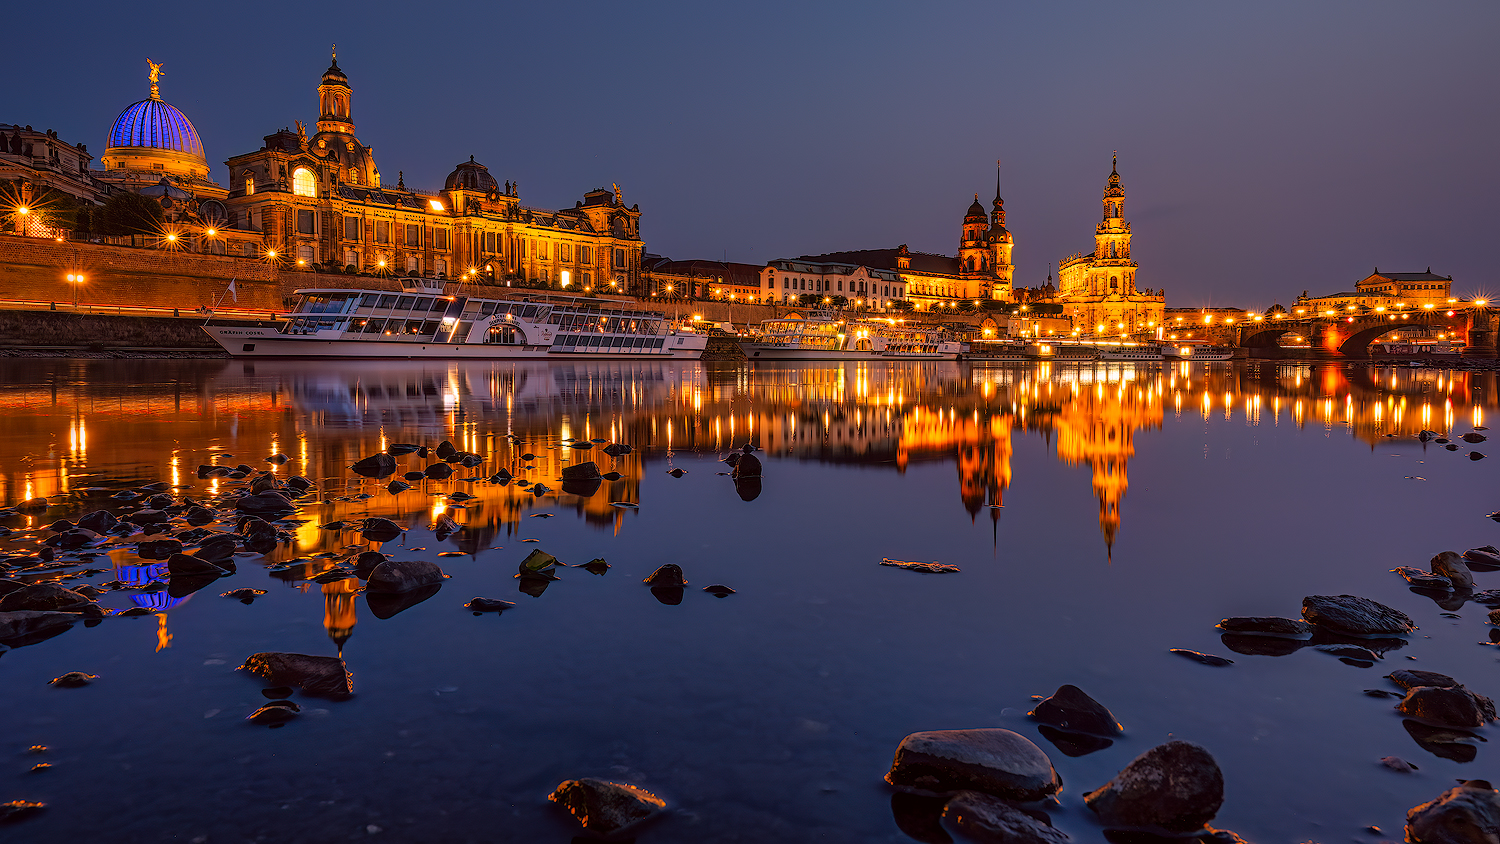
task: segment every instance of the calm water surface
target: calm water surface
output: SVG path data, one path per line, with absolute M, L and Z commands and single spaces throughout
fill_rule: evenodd
M 636 782 L 669 798 L 674 813 L 639 833 L 639 841 L 902 841 L 882 779 L 898 740 L 912 731 L 1002 725 L 1034 738 L 1066 782 L 1053 822 L 1083 842 L 1103 837 L 1079 798 L 1150 747 L 1176 736 L 1206 745 L 1224 768 L 1228 794 L 1216 823 L 1256 842 L 1362 841 L 1398 838 L 1405 811 L 1463 778 L 1496 778 L 1494 747 L 1462 763 L 1420 749 L 1388 701 L 1362 695 L 1396 667 L 1448 672 L 1481 693 L 1500 693 L 1484 606 L 1464 604 L 1453 617 L 1387 570 L 1500 539 L 1495 461 L 1475 461 L 1414 439 L 1421 428 L 1464 433 L 1496 414 L 1494 375 L 1303 365 L 976 367 L 947 363 L 715 367 L 697 363 L 570 364 L 13 360 L 0 363 L 0 502 L 47 496 L 57 504 L 44 517 L 0 520 L 17 531 L 0 551 L 33 551 L 46 523 L 117 503 L 99 494 L 164 480 L 199 498 L 231 487 L 195 477 L 199 463 L 263 465 L 275 451 L 291 457 L 277 472 L 315 479 L 320 493 L 274 554 L 239 558 L 239 573 L 183 599 L 133 588 L 106 593 L 106 607 L 152 606 L 153 616 L 109 619 L 0 656 L 0 799 L 45 800 L 47 812 L 4 831 L 7 840 L 209 841 L 569 841 L 577 829 L 544 800 L 559 780 L 590 775 Z M 1281 657 L 1234 654 L 1213 627 L 1225 615 L 1297 615 L 1304 594 L 1362 594 L 1409 612 L 1422 628 L 1375 668 L 1355 667 L 1309 648 Z M 386 619 L 372 615 L 355 581 L 309 583 L 361 537 L 320 523 L 387 516 L 410 530 L 382 551 L 440 563 L 451 576 L 436 596 Z M 345 702 L 298 697 L 303 715 L 279 730 L 247 724 L 264 684 L 233 669 L 259 650 L 334 655 L 343 650 L 357 693 Z M 1111 748 L 1072 758 L 1045 740 L 1023 713 L 1062 683 L 1075 683 L 1111 708 L 1127 731 Z M 446 438 L 489 462 L 395 496 L 346 467 L 396 441 L 435 445 Z M 590 458 L 623 475 L 588 497 L 461 480 L 502 467 L 557 488 L 561 465 Z M 575 565 L 602 556 L 614 567 L 602 577 L 569 568 L 538 598 L 517 591 L 516 564 L 535 547 Z M 148 582 L 154 574 L 123 539 L 91 564 L 107 571 L 65 583 Z M 763 449 L 763 488 L 736 490 L 718 459 L 748 440 Z M 667 562 L 681 564 L 691 585 L 678 605 L 660 603 L 640 579 Z M 924 575 L 877 565 L 883 557 L 958 564 L 961 574 Z M 557 446 L 567 437 L 631 443 L 622 459 Z M 514 611 L 476 617 L 461 606 L 476 595 L 517 601 Z M 1167 653 L 1175 647 L 1232 656 L 1234 666 L 1213 669 Z M 54 689 L 46 681 L 71 669 L 101 675 L 86 689 Z M 429 529 L 444 511 L 465 528 L 441 543 Z M 250 606 L 217 595 L 237 586 L 269 590 Z M 1421 768 L 1404 776 L 1378 766 L 1390 754 Z M 720 600 L 698 589 L 722 582 L 738 592 Z M 445 492 L 477 495 L 462 508 L 445 505 Z M 1500 588 L 1500 574 L 1479 574 L 1479 588 Z M 398 457 L 403 472 L 430 461 Z

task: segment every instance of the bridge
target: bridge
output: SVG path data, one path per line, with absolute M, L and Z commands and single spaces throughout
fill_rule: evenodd
M 1369 357 L 1369 344 L 1392 332 L 1420 330 L 1424 334 L 1443 334 L 1466 341 L 1465 356 L 1495 357 L 1496 353 L 1497 310 L 1485 307 L 1482 300 L 1453 310 L 1421 309 L 1347 311 L 1316 315 L 1273 314 L 1255 321 L 1244 321 L 1234 326 L 1235 345 L 1249 349 L 1278 349 L 1282 338 L 1289 334 L 1306 338 L 1313 349 L 1327 356 L 1359 358 Z

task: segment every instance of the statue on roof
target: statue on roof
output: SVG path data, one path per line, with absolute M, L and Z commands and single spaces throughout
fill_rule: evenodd
M 307 134 L 305 124 L 299 120 L 294 121 L 301 144 L 305 147 L 307 144 Z
M 623 205 L 622 192 L 617 183 L 613 183 L 614 199 L 616 205 Z
M 149 67 L 150 91 L 150 97 L 153 99 L 159 99 L 159 78 L 162 73 L 161 69 L 164 64 L 154 62 L 148 58 L 146 58 Z

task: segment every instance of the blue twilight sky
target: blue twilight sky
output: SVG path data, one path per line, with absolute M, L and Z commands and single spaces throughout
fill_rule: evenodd
M 673 257 L 762 261 L 807 253 L 891 246 L 953 254 L 971 195 L 994 196 L 994 161 L 1001 158 L 1018 285 L 1036 285 L 1058 259 L 1091 247 L 1112 150 L 1118 150 L 1141 286 L 1166 287 L 1169 306 L 1256 305 L 1348 289 L 1373 269 L 1452 273 L 1456 292 L 1499 294 L 1483 202 L 1496 192 L 1500 4 L 1489 2 L 883 2 L 668 2 L 255 4 L 158 2 L 130 8 L 86 0 L 56 14 L 28 11 L 24 37 L 8 39 L 10 81 L 0 98 L 0 120 L 50 128 L 100 154 L 114 116 L 147 92 L 145 57 L 164 63 L 163 97 L 193 119 L 221 184 L 224 158 L 259 148 L 263 134 L 317 117 L 316 86 L 333 41 L 354 89 L 353 119 L 387 179 L 404 170 L 408 186 L 438 189 L 453 165 L 473 155 L 500 180 L 518 180 L 527 206 L 568 207 L 586 190 L 616 182 L 642 211 L 647 250 Z

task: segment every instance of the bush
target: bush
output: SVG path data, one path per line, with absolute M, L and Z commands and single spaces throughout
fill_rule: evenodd
M 346 264 L 343 270 L 344 274 L 351 275 L 355 275 L 359 273 L 358 268 L 353 264 Z
M 159 234 L 164 217 L 161 205 L 153 199 L 129 192 L 121 192 L 112 196 L 93 215 L 96 230 L 101 234 L 110 235 Z

